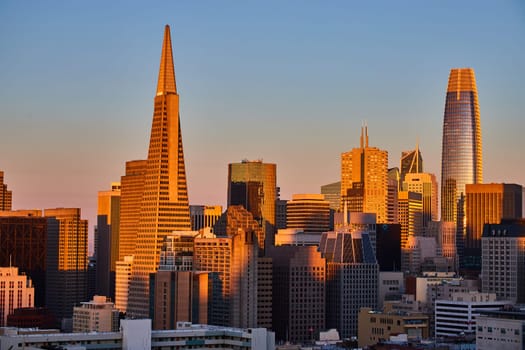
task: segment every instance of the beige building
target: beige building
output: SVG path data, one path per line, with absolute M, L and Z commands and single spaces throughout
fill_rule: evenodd
M 368 145 L 368 136 L 367 127 L 363 127 L 361 136 L 360 147 L 341 154 L 341 209 L 346 201 L 349 212 L 356 212 L 375 213 L 377 217 L 377 222 L 382 223 L 387 222 L 387 204 L 388 190 L 387 186 L 388 164 L 388 152 Z
M 10 211 L 12 208 L 12 191 L 8 190 L 7 188 L 7 184 L 4 183 L 4 172 L 0 170 L 0 211 Z
M 491 350 L 495 349 L 502 350 L 520 350 L 525 348 L 525 340 L 524 336 L 525 326 L 525 312 L 518 308 L 513 308 L 508 307 L 497 311 L 486 311 L 481 313 L 476 319 L 476 349 L 481 350 Z
M 319 234 L 330 230 L 330 203 L 326 200 L 324 194 L 294 194 L 291 200 L 287 202 L 286 207 L 287 229 L 303 229 L 303 232 L 308 233 L 317 233 Z
M 222 213 L 222 206 L 218 205 L 190 205 L 190 211 L 191 223 L 192 227 L 191 230 L 196 231 L 205 228 L 213 227 L 216 221 L 221 217 Z
M 409 173 L 405 175 L 405 179 L 402 185 L 403 191 L 415 192 L 421 194 L 422 198 L 422 226 L 427 227 L 430 221 L 437 221 L 439 217 L 438 206 L 438 183 L 434 174 L 426 173 Z
M 129 287 L 131 280 L 132 267 L 133 261 L 133 256 L 124 256 L 124 259 L 116 262 L 115 290 L 115 306 L 121 313 L 126 313 L 127 309 L 128 301 L 128 293 Z
M 416 340 L 427 339 L 429 336 L 429 319 L 426 315 L 419 313 L 391 312 L 385 312 L 373 311 L 369 308 L 361 308 L 359 313 L 358 334 L 358 345 L 360 348 L 377 344 L 380 341 L 389 339 L 391 335 L 403 334 L 407 334 L 409 340 Z
M 252 214 L 240 206 L 230 206 L 215 226 L 216 238 L 195 238 L 194 249 L 194 270 L 211 272 L 212 278 L 212 292 L 209 319 L 209 324 L 214 324 L 235 327 L 253 327 L 257 324 L 258 296 L 258 259 L 259 251 L 258 242 L 262 229 L 253 218 Z
M 147 161 L 145 160 L 126 161 L 125 171 L 125 175 L 121 177 L 120 221 L 119 236 L 120 234 L 119 251 L 119 260 L 123 261 L 125 256 L 132 256 L 135 252 L 137 233 L 137 229 L 139 224 L 140 210 L 141 203 L 144 190 L 144 178 Z
M 436 239 L 438 249 L 441 256 L 448 260 L 453 267 L 454 265 L 457 272 L 457 264 L 456 233 L 456 226 L 454 222 L 431 221 L 425 230 L 425 236 L 432 237 Z
M 80 307 L 74 307 L 73 316 L 73 332 L 117 332 L 119 329 L 119 311 L 114 307 L 114 303 L 110 302 L 106 296 L 95 295 L 92 301 L 88 302 L 82 302 Z
M 18 267 L 0 267 L 0 327 L 6 326 L 7 316 L 13 313 L 14 309 L 25 307 L 34 307 L 34 298 L 35 292 L 30 278 L 23 274 L 19 274 Z
M 179 98 L 176 85 L 170 31 L 169 26 L 165 26 L 157 89 L 154 101 L 154 109 L 148 156 L 144 176 L 144 187 L 138 224 L 138 228 L 128 303 L 128 314 L 133 317 L 149 317 L 149 275 L 156 272 L 159 262 L 159 255 L 165 237 L 173 231 L 186 231 L 191 229 L 191 225 L 188 196 L 179 109 Z

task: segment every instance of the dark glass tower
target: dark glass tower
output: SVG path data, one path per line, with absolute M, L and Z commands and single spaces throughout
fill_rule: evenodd
M 264 249 L 265 245 L 272 244 L 274 239 L 275 221 L 276 183 L 276 164 L 264 163 L 260 160 L 252 161 L 244 160 L 240 163 L 231 163 L 228 167 L 228 199 L 227 203 L 228 207 L 235 205 L 241 205 L 252 214 L 255 220 L 260 224 L 263 229 L 263 234 L 259 239 L 259 247 Z
M 442 147 L 442 171 L 441 184 L 442 188 L 441 213 L 441 221 L 455 222 L 457 226 L 457 246 L 461 264 L 463 253 L 465 229 L 465 184 L 473 184 L 482 183 L 482 150 L 480 116 L 477 91 L 474 70 L 470 68 L 456 68 L 451 70 L 448 83 L 444 115 Z

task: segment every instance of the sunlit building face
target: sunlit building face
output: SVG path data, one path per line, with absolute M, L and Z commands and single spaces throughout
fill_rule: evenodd
M 465 195 L 465 184 L 482 183 L 482 152 L 480 118 L 476 83 L 473 69 L 469 68 L 451 69 L 449 78 L 444 115 L 442 147 L 442 203 L 441 208 L 442 220 L 456 222 L 462 219 L 457 217 L 457 203 L 463 193 Z

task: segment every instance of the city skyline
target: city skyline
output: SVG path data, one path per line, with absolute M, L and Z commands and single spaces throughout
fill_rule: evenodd
M 157 8 L 144 8 L 134 2 L 124 8 L 115 4 L 98 7 L 65 3 L 22 5 L 14 2 L 0 4 L 0 40 L 6 52 L 0 59 L 0 92 L 0 136 L 3 146 L 0 168 L 13 195 L 13 209 L 56 207 L 80 207 L 91 229 L 95 223 L 97 194 L 125 174 L 125 161 L 145 158 L 150 128 L 151 102 L 161 40 L 158 34 L 165 24 L 171 25 L 180 101 L 190 204 L 226 204 L 228 164 L 247 158 L 277 164 L 277 185 L 281 187 L 281 198 L 290 199 L 293 193 L 319 193 L 320 186 L 339 180 L 340 154 L 359 145 L 359 128 L 366 119 L 372 144 L 389 152 L 389 167 L 398 166 L 402 151 L 413 149 L 418 142 L 425 158 L 425 171 L 440 176 L 441 134 L 448 73 L 453 67 L 472 67 L 476 73 L 483 136 L 484 182 L 524 183 L 525 165 L 520 151 L 525 145 L 520 133 L 524 128 L 523 108 L 525 55 L 524 51 L 525 9 L 518 1 L 499 6 L 483 2 L 421 4 L 414 2 L 395 4 L 380 2 L 383 11 L 375 12 L 372 5 L 335 2 L 328 5 L 295 3 L 266 5 L 233 3 L 225 4 L 172 4 Z

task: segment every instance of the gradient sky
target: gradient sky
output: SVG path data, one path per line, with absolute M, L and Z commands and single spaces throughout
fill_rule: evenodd
M 123 175 L 126 160 L 146 158 L 164 25 L 170 23 L 178 89 L 181 103 L 181 121 L 191 204 L 226 204 L 227 164 L 245 158 L 277 163 L 277 178 L 282 198 L 289 199 L 293 193 L 319 192 L 319 186 L 339 180 L 340 153 L 358 146 L 362 120 L 369 125 L 370 145 L 388 150 L 390 166 L 399 166 L 400 151 L 412 149 L 419 140 L 426 170 L 440 177 L 441 135 L 446 86 L 450 67 L 473 67 L 476 73 L 481 115 L 485 182 L 525 183 L 525 4 L 521 1 L 179 1 L 85 1 L 0 1 L 0 167 L 13 194 L 13 208 L 80 207 L 91 228 L 95 223 L 97 191 L 106 190 Z

